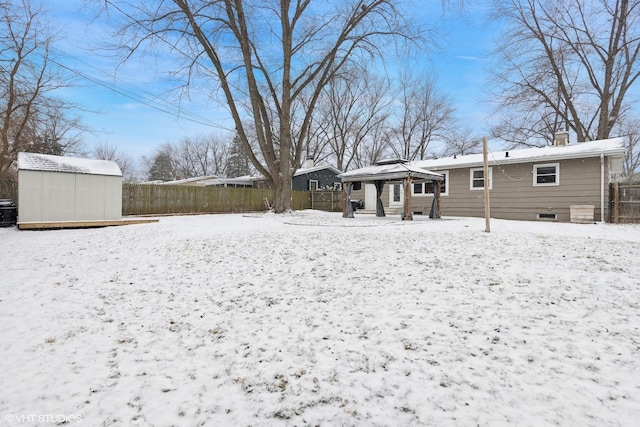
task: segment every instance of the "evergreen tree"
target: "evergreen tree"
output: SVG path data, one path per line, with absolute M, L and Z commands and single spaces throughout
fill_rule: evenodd
M 241 141 L 238 135 L 236 135 L 233 140 L 229 149 L 229 154 L 226 167 L 226 176 L 231 178 L 248 175 L 251 173 L 250 161 L 245 151 Z
M 151 181 L 161 180 L 162 181 L 170 181 L 174 179 L 173 168 L 172 169 L 171 159 L 168 153 L 162 151 L 157 153 L 154 157 L 148 172 L 148 180 Z

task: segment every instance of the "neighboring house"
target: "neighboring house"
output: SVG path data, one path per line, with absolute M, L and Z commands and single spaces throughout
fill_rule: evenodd
M 546 220 L 568 222 L 572 219 L 572 213 L 580 210 L 580 214 L 590 211 L 593 221 L 602 221 L 607 218 L 609 184 L 619 178 L 623 168 L 623 156 L 625 151 L 622 139 L 617 138 L 567 145 L 559 145 L 488 153 L 489 168 L 490 210 L 492 218 L 520 220 Z M 444 175 L 445 179 L 441 184 L 441 212 L 443 216 L 463 216 L 484 217 L 484 190 L 483 154 L 474 154 L 413 162 L 414 166 Z M 411 189 L 411 206 L 415 213 L 428 213 L 433 199 L 433 182 L 414 182 Z M 402 207 L 405 191 L 400 183 L 387 184 L 381 197 L 387 211 Z M 361 191 L 352 193 L 352 199 L 364 198 L 366 211 L 375 209 L 375 187 L 367 184 Z
M 203 186 L 208 184 L 206 183 L 212 180 L 218 179 L 218 175 L 210 175 L 208 176 L 203 176 L 177 180 L 161 182 L 160 185 L 182 185 L 199 186 Z M 155 181 L 151 183 L 156 183 Z
M 20 152 L 18 156 L 18 228 L 29 228 L 32 224 L 68 223 L 78 226 L 94 225 L 101 222 L 120 220 L 122 216 L 122 173 L 117 164 L 110 161 L 68 157 Z
M 213 186 L 243 188 L 251 188 L 255 187 L 255 183 L 263 178 L 258 178 L 248 175 L 244 176 L 231 178 L 218 178 L 209 180 L 204 182 L 204 186 Z
M 336 176 L 342 172 L 334 167 L 325 165 L 323 166 L 314 166 L 312 160 L 307 160 L 304 166 L 296 171 L 292 179 L 292 190 L 297 191 L 315 191 L 328 189 L 338 191 L 342 190 L 342 181 Z M 267 180 L 262 176 L 252 176 L 248 175 L 234 178 L 221 178 L 217 177 L 209 178 L 198 178 L 198 185 L 232 187 L 259 188 L 265 188 L 269 187 Z M 164 184 L 171 184 L 177 182 L 170 182 Z
M 292 179 L 292 190 L 297 191 L 307 191 L 330 190 L 338 191 L 342 190 L 342 180 L 336 176 L 343 172 L 334 167 L 326 165 L 322 166 L 314 166 L 313 160 L 308 159 L 302 167 L 296 171 Z

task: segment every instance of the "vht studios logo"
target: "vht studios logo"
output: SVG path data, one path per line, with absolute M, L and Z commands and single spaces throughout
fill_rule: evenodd
M 8 423 L 36 423 L 34 422 L 43 423 L 62 424 L 69 423 L 78 423 L 82 422 L 82 415 L 73 415 L 51 414 L 7 414 L 4 420 Z

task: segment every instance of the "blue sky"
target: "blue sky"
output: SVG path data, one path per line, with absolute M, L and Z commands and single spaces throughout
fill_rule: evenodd
M 107 143 L 137 159 L 143 156 L 151 157 L 160 144 L 177 141 L 184 137 L 202 134 L 231 132 L 233 125 L 224 107 L 196 94 L 179 102 L 175 94 L 163 93 L 167 87 L 156 77 L 153 59 L 134 61 L 119 69 L 114 79 L 114 70 L 117 60 L 91 50 L 110 32 L 101 21 L 91 21 L 92 13 L 84 5 L 84 0 L 57 0 L 53 14 L 64 38 L 55 51 L 55 59 L 67 68 L 75 71 L 74 81 L 78 86 L 60 91 L 60 96 L 87 109 L 79 113 L 83 122 L 96 132 L 83 136 L 88 149 L 97 143 Z M 484 132 L 483 125 L 487 122 L 489 107 L 481 101 L 483 90 L 487 53 L 491 48 L 495 31 L 488 27 L 481 10 L 469 11 L 466 18 L 448 18 L 444 24 L 445 31 L 439 37 L 440 49 L 424 59 L 425 68 L 432 70 L 442 91 L 448 94 L 462 121 L 473 127 L 477 134 Z M 440 0 L 416 1 L 419 6 L 430 4 L 440 7 Z M 443 17 L 437 13 L 430 13 L 436 20 Z M 150 107 L 151 104 L 167 112 Z

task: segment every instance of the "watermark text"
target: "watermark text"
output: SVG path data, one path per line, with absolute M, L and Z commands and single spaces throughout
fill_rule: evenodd
M 31 423 L 50 423 L 54 424 L 77 423 L 83 422 L 82 415 L 70 414 L 66 415 L 62 414 L 6 414 L 4 418 L 6 422 L 10 424 Z

